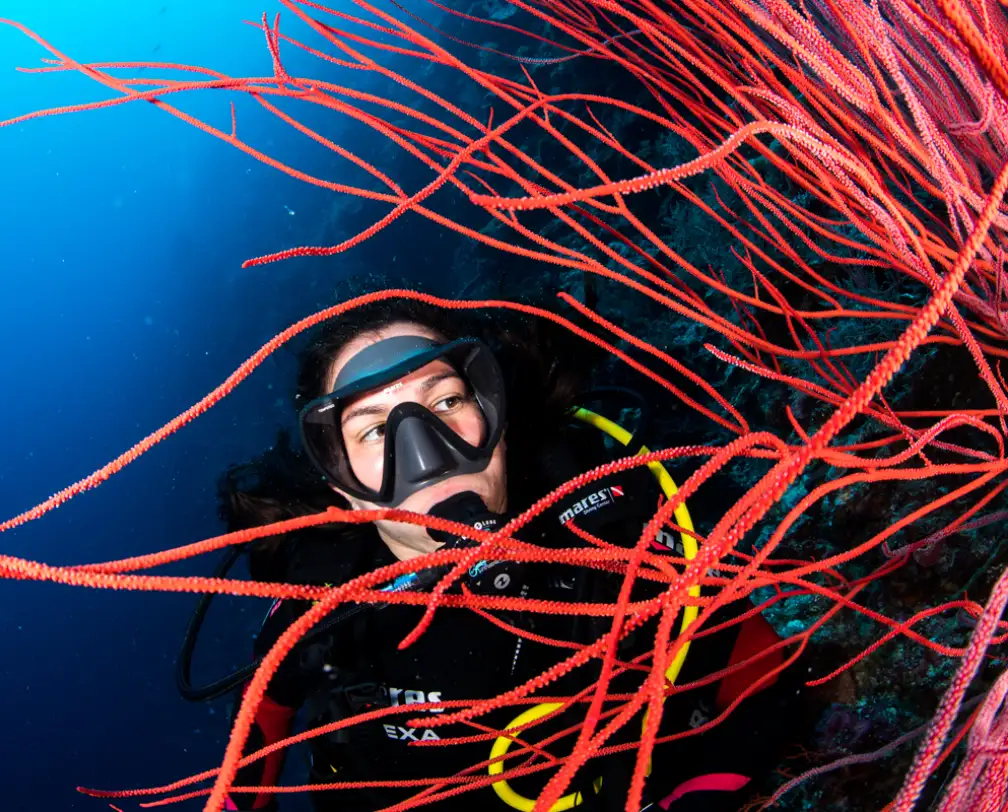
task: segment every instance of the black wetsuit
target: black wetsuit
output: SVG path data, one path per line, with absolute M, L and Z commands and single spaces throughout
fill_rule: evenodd
M 305 708 L 304 726 L 314 726 L 369 709 L 401 705 L 402 712 L 358 725 L 312 744 L 312 782 L 412 780 L 451 776 L 490 757 L 491 741 L 449 746 L 416 746 L 412 743 L 477 734 L 479 730 L 466 725 L 411 727 L 405 721 L 421 716 L 408 705 L 494 697 L 568 656 L 570 651 L 523 639 L 467 609 L 439 609 L 430 628 L 413 646 L 401 651 L 396 646 L 418 621 L 422 607 L 395 606 L 361 612 L 332 630 L 295 649 L 271 681 L 246 752 L 289 735 L 297 709 Z M 755 787 L 757 778 L 772 767 L 794 716 L 795 689 L 785 680 L 776 680 L 710 731 L 657 747 L 646 799 L 671 812 L 738 810 Z M 573 536 L 558 524 L 563 512 L 582 502 L 576 524 L 612 542 L 632 544 L 655 507 L 656 490 L 648 472 L 637 470 L 584 487 L 519 535 L 525 541 L 573 546 Z M 372 527 L 344 536 L 316 532 L 297 540 L 285 580 L 333 584 L 395 560 Z M 667 733 L 699 726 L 725 708 L 749 684 L 781 661 L 779 653 L 712 685 L 668 698 L 661 731 Z M 779 639 L 758 614 L 751 621 L 693 643 L 677 684 L 687 683 L 749 656 Z M 620 578 L 579 567 L 531 567 L 527 593 L 530 597 L 563 601 L 613 600 Z M 587 764 L 576 782 L 584 797 L 583 812 L 622 810 L 633 753 Z M 316 793 L 313 800 L 320 811 L 371 812 L 409 797 L 419 790 L 385 787 Z M 609 621 L 523 614 L 505 620 L 548 637 L 589 642 L 603 633 Z M 265 654 L 287 626 L 309 608 L 306 602 L 283 601 L 269 614 L 256 641 L 255 656 Z M 487 787 L 434 803 L 432 809 L 501 812 L 512 809 Z M 271 785 L 279 774 L 283 756 L 277 754 L 239 771 L 237 785 Z M 569 695 L 591 684 L 599 672 L 597 660 L 545 689 L 544 695 Z M 533 798 L 556 768 L 511 783 L 516 792 Z M 266 794 L 231 796 L 238 810 L 270 808 L 277 802 Z M 647 631 L 628 640 L 619 654 L 624 661 L 649 648 L 653 635 Z M 501 730 L 523 709 L 513 707 L 478 718 L 477 722 Z M 631 690 L 640 677 L 627 673 L 612 690 Z M 639 717 L 623 729 L 631 739 L 641 730 Z M 560 725 L 553 723 L 528 735 L 538 740 Z M 571 474 L 553 460 L 554 478 Z M 597 794 L 590 784 L 601 774 L 603 791 Z M 572 710 L 563 726 L 576 723 Z M 728 617 L 747 607 L 732 607 Z M 510 769 L 522 760 L 505 762 Z M 487 776 L 485 767 L 473 775 Z

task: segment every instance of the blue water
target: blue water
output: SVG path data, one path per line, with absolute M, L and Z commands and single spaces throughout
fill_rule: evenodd
M 434 237 L 419 219 L 393 230 L 353 254 L 242 270 L 241 260 L 270 251 L 350 236 L 333 206 L 337 196 L 292 179 L 146 103 L 27 122 L 0 130 L 0 421 L 0 518 L 11 517 L 101 466 L 201 398 L 277 331 L 332 301 L 337 282 L 393 262 L 408 232 L 415 247 Z M 74 792 L 77 785 L 116 789 L 162 784 L 218 764 L 227 738 L 224 706 L 185 704 L 174 691 L 174 659 L 194 598 L 188 595 L 102 591 L 44 583 L 0 581 L 0 762 L 5 779 L 1 804 L 5 810 L 102 810 L 107 805 Z M 228 464 L 257 455 L 292 418 L 289 395 L 295 368 L 292 354 L 280 353 L 216 408 L 107 483 L 39 521 L 1 536 L 0 551 L 52 564 L 88 563 L 165 549 L 222 532 L 215 510 L 215 480 Z M 262 33 L 242 23 L 275 5 L 235 0 L 4 0 L 0 13 L 32 29 L 76 60 L 158 60 L 205 65 L 235 75 L 269 75 L 271 68 Z M 115 94 L 78 74 L 17 74 L 13 68 L 38 66 L 46 51 L 17 31 L 0 25 L 0 120 L 47 107 L 113 98 Z M 341 162 L 235 94 L 208 91 L 178 99 L 184 110 L 230 130 L 229 99 L 237 103 L 239 133 L 264 150 L 335 181 L 361 180 Z M 248 660 L 251 633 L 261 618 L 262 603 L 230 598 L 216 606 L 197 658 L 196 679 L 210 678 Z M 329 114 L 306 109 L 300 117 L 346 146 L 365 145 L 364 134 Z M 210 574 L 214 561 L 203 558 L 161 572 Z M 320 65 L 287 49 L 289 71 Z M 408 278 L 431 274 L 417 262 L 402 269 Z M 305 809 L 297 798 L 283 808 Z M 297 758 L 286 776 L 297 779 Z

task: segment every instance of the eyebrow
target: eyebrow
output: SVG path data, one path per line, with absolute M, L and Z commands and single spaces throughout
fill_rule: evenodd
M 343 414 L 341 421 L 341 426 L 345 426 L 348 422 L 357 417 L 383 415 L 389 411 L 388 406 L 376 405 L 356 407 Z M 459 373 L 453 370 L 430 375 L 419 385 L 420 393 L 424 394 L 442 381 L 448 379 L 461 379 Z

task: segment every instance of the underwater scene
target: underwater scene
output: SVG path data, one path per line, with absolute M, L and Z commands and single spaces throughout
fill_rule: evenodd
M 1008 809 L 1008 382 L 1008 6 L 990 0 L 99 0 L 4 0 L 0 5 L 0 443 L 0 710 L 5 810 L 267 810 L 273 812 L 753 812 L 760 810 L 1003 812 Z

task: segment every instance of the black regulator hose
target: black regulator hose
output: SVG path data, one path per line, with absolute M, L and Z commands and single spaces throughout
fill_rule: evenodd
M 199 599 L 192 615 L 182 643 L 176 667 L 176 684 L 181 696 L 188 701 L 199 701 L 215 699 L 228 693 L 243 682 L 254 673 L 258 663 L 254 663 L 247 667 L 211 684 L 197 688 L 191 685 L 191 666 L 196 640 L 215 593 L 204 593 Z M 244 546 L 237 545 L 229 548 L 213 573 L 213 578 L 224 578 L 244 552 Z
M 215 593 L 206 593 L 201 596 L 191 617 L 179 654 L 176 670 L 176 685 L 183 699 L 194 702 L 215 700 L 239 688 L 252 678 L 263 659 L 258 658 L 241 668 L 207 685 L 195 687 L 191 684 L 191 664 L 197 638 Z M 352 604 L 343 607 L 328 617 L 299 641 L 299 645 L 303 642 L 327 631 L 367 608 L 370 604 Z M 243 546 L 230 548 L 213 573 L 214 578 L 223 578 L 244 552 Z

